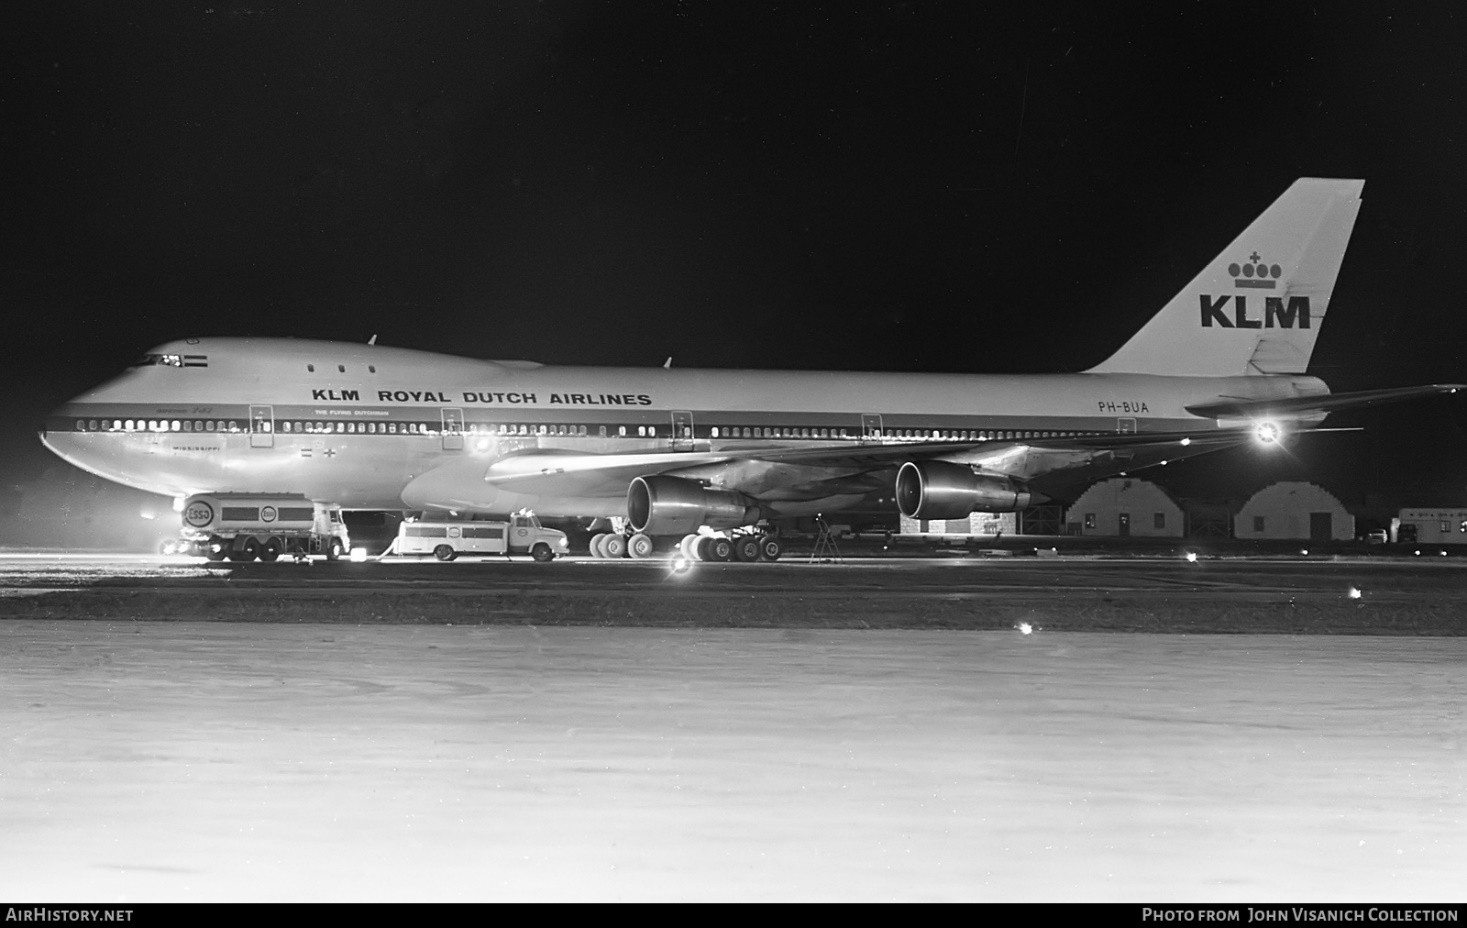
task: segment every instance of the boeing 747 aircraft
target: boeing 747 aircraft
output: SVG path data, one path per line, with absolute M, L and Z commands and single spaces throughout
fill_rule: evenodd
M 735 534 L 741 556 L 757 556 L 769 519 L 862 506 L 892 496 L 903 513 L 924 520 L 1019 510 L 1094 479 L 1317 426 L 1330 411 L 1451 391 L 1458 385 L 1431 385 L 1335 394 L 1306 371 L 1359 209 L 1363 180 L 1300 178 L 1109 359 L 1082 373 L 1015 375 L 855 373 L 560 367 L 521 361 L 484 361 L 382 346 L 291 339 L 189 338 L 157 346 L 126 372 L 58 408 L 46 421 L 41 440 L 62 459 L 112 481 L 181 499 L 200 493 L 251 493 L 354 509 L 501 515 L 527 508 L 545 517 L 611 517 L 634 552 L 651 552 L 651 538 L 716 530 Z

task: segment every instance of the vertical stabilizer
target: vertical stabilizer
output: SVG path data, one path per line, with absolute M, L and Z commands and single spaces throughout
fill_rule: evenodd
M 1206 376 L 1304 373 L 1322 324 L 1360 205 L 1364 180 L 1300 178 L 1116 353 L 1089 372 Z

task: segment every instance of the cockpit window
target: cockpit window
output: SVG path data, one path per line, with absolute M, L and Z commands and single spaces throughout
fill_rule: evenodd
M 177 368 L 190 367 L 207 367 L 207 355 L 149 353 L 134 363 L 133 367 L 158 366 L 164 366 Z
M 134 367 L 151 366 L 183 367 L 183 356 L 176 354 L 146 354 L 132 366 Z

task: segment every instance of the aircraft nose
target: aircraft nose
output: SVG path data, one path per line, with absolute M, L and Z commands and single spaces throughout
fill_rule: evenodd
M 97 469 L 88 459 L 87 450 L 79 439 L 79 433 L 70 429 L 63 429 L 58 426 L 58 421 L 69 421 L 53 415 L 45 421 L 38 433 L 42 444 L 51 452 L 69 463 L 84 470 L 96 473 Z
M 74 466 L 94 474 L 114 480 L 109 463 L 116 450 L 110 443 L 100 441 L 102 434 L 114 429 L 114 420 L 101 418 L 95 401 L 99 388 L 74 398 L 53 409 L 43 420 L 38 431 L 41 443 L 50 451 Z

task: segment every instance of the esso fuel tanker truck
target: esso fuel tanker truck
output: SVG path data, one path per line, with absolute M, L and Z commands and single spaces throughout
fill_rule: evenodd
M 189 497 L 184 504 L 180 537 L 161 543 L 161 553 L 202 555 L 211 560 L 254 561 L 275 561 L 283 554 L 299 559 L 318 554 L 334 561 L 350 552 L 350 539 L 339 508 L 319 503 L 297 496 L 216 493 Z

